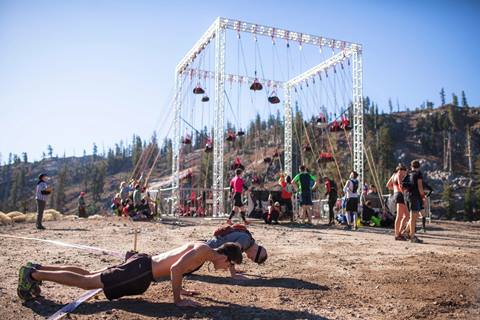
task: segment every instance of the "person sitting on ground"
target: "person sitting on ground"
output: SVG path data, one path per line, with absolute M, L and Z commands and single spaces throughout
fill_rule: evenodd
M 206 262 L 211 262 L 215 269 L 229 269 L 232 264 L 241 264 L 243 258 L 240 246 L 234 243 L 226 243 L 215 249 L 210 248 L 206 243 L 196 242 L 184 245 L 155 256 L 150 256 L 146 254 L 134 254 L 121 264 L 97 271 L 91 272 L 75 266 L 57 266 L 28 263 L 20 268 L 17 292 L 21 299 L 26 300 L 33 299 L 35 293 L 39 294 L 42 281 L 49 281 L 64 285 L 76 287 L 87 290 L 96 289 L 102 289 L 107 299 L 112 300 L 126 296 L 143 294 L 148 288 L 152 281 L 162 281 L 170 278 L 173 290 L 173 301 L 178 306 L 199 306 L 196 302 L 182 298 L 182 295 L 193 295 L 197 292 L 182 289 L 182 283 L 183 275 L 193 270 Z
M 377 226 L 377 222 L 379 225 L 380 219 L 375 211 L 372 207 L 372 205 L 371 201 L 367 200 L 364 204 L 362 210 L 363 208 L 362 215 L 362 222 L 364 225 Z
M 271 205 L 269 205 L 268 210 L 265 214 L 264 216 L 264 220 L 266 224 L 278 224 L 278 220 L 280 215 L 280 204 L 279 202 L 275 202 L 275 204 Z
M 267 250 L 263 246 L 259 245 L 245 226 L 241 224 L 235 224 L 233 225 L 225 225 L 218 228 L 214 231 L 213 237 L 206 241 L 207 245 L 213 249 L 217 248 L 226 243 L 232 242 L 238 244 L 242 250 L 250 260 L 258 264 L 262 264 L 267 260 L 268 256 Z M 231 277 L 238 279 L 247 279 L 243 276 L 238 274 L 238 272 L 232 264 L 230 268 Z

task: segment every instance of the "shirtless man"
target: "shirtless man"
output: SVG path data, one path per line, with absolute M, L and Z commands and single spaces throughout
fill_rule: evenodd
M 240 247 L 234 243 L 226 243 L 216 249 L 212 249 L 206 243 L 196 242 L 187 244 L 155 256 L 151 256 L 144 254 L 135 254 L 127 259 L 124 263 L 98 271 L 92 272 L 73 266 L 44 266 L 30 263 L 20 268 L 17 292 L 20 298 L 27 300 L 32 298 L 35 293 L 39 294 L 39 286 L 42 281 L 50 281 L 69 286 L 73 286 L 87 290 L 102 288 L 107 299 L 111 300 L 130 295 L 138 295 L 144 293 L 153 281 L 171 280 L 174 303 L 178 306 L 199 306 L 196 302 L 186 299 L 182 299 L 181 295 L 193 295 L 197 292 L 182 289 L 182 283 L 183 275 L 194 270 L 205 262 L 211 262 L 215 269 L 227 269 L 233 264 L 239 264 L 243 261 Z

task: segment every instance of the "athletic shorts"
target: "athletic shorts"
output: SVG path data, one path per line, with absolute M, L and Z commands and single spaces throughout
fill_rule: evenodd
M 303 191 L 300 196 L 300 205 L 312 206 L 313 204 L 312 200 L 312 196 L 311 192 L 307 192 L 303 193 Z
M 423 202 L 420 196 L 414 195 L 407 195 L 406 200 L 407 207 L 410 212 L 418 212 L 422 210 L 423 208 Z
M 346 209 L 344 209 L 348 212 L 358 212 L 358 207 L 359 201 L 358 197 L 354 197 L 352 198 L 348 198 L 346 201 Z
M 145 254 L 135 254 L 122 264 L 111 267 L 101 273 L 101 281 L 103 284 L 103 290 L 106 297 L 110 300 L 117 299 L 124 296 L 143 294 L 148 288 L 153 280 L 152 267 L 152 258 Z
M 236 192 L 234 195 L 234 206 L 241 207 L 243 207 L 242 197 L 241 193 Z
M 405 201 L 404 196 L 402 192 L 395 192 L 394 194 L 394 198 L 395 204 L 405 204 Z

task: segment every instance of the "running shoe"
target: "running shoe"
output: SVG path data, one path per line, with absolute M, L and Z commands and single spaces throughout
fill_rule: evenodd
M 42 285 L 42 281 L 34 281 L 34 283 L 32 287 L 32 292 L 33 296 L 37 297 L 41 295 L 41 290 L 40 286 Z M 40 264 L 35 263 L 31 262 L 27 262 L 26 267 L 34 268 L 36 270 L 40 270 L 41 266 Z
M 410 240 L 411 243 L 423 243 L 423 240 L 420 239 L 414 236 L 414 238 L 413 236 Z
M 17 293 L 20 298 L 24 300 L 29 300 L 33 298 L 33 294 L 35 282 L 31 277 L 31 273 L 36 269 L 31 268 L 33 267 L 22 266 L 19 271 L 19 280 L 18 282 Z
M 396 236 L 395 239 L 397 241 L 407 241 L 407 240 L 404 236 L 400 235 L 401 236 Z

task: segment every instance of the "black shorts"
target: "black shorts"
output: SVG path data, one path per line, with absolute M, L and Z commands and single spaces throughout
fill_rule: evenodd
M 352 198 L 348 198 L 346 201 L 346 211 L 349 212 L 358 212 L 358 207 L 359 201 L 358 197 L 354 197 Z
M 405 201 L 404 196 L 402 192 L 395 192 L 394 194 L 394 198 L 395 204 L 405 204 Z
M 405 201 L 407 205 L 408 210 L 411 212 L 418 212 L 422 210 L 423 208 L 423 202 L 420 196 L 418 195 L 412 194 L 414 195 L 408 195 L 407 193 Z
M 313 205 L 312 198 L 312 194 L 309 190 L 308 192 L 302 192 L 300 196 L 300 205 L 304 206 L 311 206 Z
M 243 207 L 242 197 L 241 193 L 236 192 L 234 195 L 234 206 L 241 207 Z
M 103 284 L 103 290 L 106 297 L 110 300 L 117 299 L 123 296 L 136 295 L 144 293 L 148 288 L 153 280 L 152 267 L 152 261 L 151 257 L 145 254 L 135 254 L 125 262 L 119 265 L 111 267 L 101 273 L 101 281 Z

